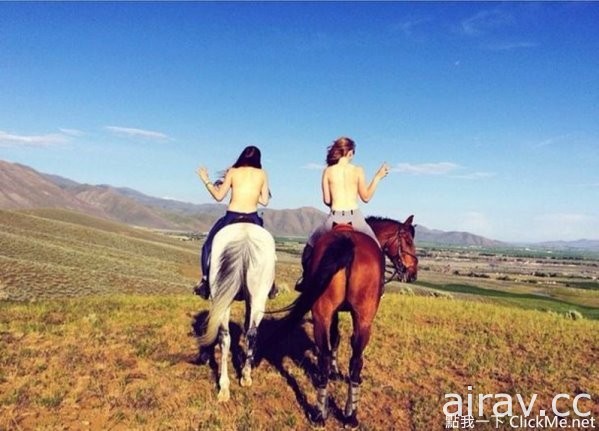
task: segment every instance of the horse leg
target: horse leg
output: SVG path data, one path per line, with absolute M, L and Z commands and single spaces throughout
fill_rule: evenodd
M 362 381 L 361 377 L 361 373 L 363 365 L 363 352 L 369 340 L 371 328 L 370 323 L 366 324 L 357 322 L 357 317 L 354 316 L 354 333 L 351 340 L 352 354 L 350 361 L 350 372 L 348 390 L 348 396 L 345 411 L 345 428 L 358 429 L 359 423 L 357 416 L 357 410 L 360 399 L 360 385 Z
M 245 362 L 242 371 L 242 376 L 240 382 L 241 386 L 247 387 L 252 385 L 252 381 L 251 374 L 254 361 L 259 325 L 264 315 L 263 309 L 264 311 L 266 300 L 266 295 L 263 290 L 251 296 L 251 299 L 246 304 L 246 314 L 249 318 L 246 317 L 245 330 L 246 334 L 247 350 Z M 271 284 L 269 283 L 264 284 L 265 288 Z
M 314 325 L 314 336 L 318 351 L 318 373 L 316 377 L 317 395 L 317 403 L 315 415 L 311 419 L 313 423 L 317 426 L 323 427 L 328 416 L 328 396 L 327 389 L 329 377 L 331 371 L 332 353 L 330 343 L 330 321 L 326 322 L 321 316 L 315 315 L 313 309 Z
M 252 322 L 251 326 L 246 332 L 247 347 L 247 351 L 246 358 L 244 366 L 242 370 L 242 376 L 240 382 L 241 386 L 248 387 L 252 385 L 252 381 L 251 374 L 252 368 L 254 361 L 254 357 L 257 339 L 258 329 L 257 325 Z
M 334 313 L 330 331 L 331 335 L 332 356 L 331 367 L 331 372 L 330 376 L 329 376 L 331 380 L 342 380 L 342 375 L 339 369 L 338 362 L 338 350 L 340 342 L 339 321 L 339 312 Z
M 228 359 L 231 342 L 229 328 L 230 306 L 223 318 L 219 332 L 219 338 L 221 350 L 221 360 L 219 384 L 218 402 L 225 402 L 229 400 L 230 396 L 229 385 L 230 387 L 230 382 L 228 374 Z

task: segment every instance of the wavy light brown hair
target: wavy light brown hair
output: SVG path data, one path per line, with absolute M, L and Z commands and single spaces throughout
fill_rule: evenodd
M 355 142 L 351 139 L 347 137 L 341 137 L 334 141 L 332 145 L 327 148 L 327 154 L 326 161 L 328 166 L 336 165 L 340 158 L 347 155 L 351 151 L 355 151 Z

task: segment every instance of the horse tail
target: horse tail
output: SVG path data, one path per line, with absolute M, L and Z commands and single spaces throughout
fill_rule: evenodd
M 355 244 L 348 235 L 339 236 L 330 243 L 324 251 L 316 269 L 305 276 L 307 277 L 304 291 L 298 296 L 294 302 L 279 311 L 289 311 L 289 313 L 279 321 L 281 325 L 276 332 L 279 334 L 284 334 L 298 324 L 324 292 L 329 285 L 334 275 L 343 268 L 349 273 L 354 259 L 355 249 Z
M 241 288 L 246 285 L 246 276 L 247 268 L 252 258 L 252 248 L 246 239 L 239 239 L 230 242 L 224 250 L 220 257 L 218 268 L 213 268 L 217 271 L 212 288 L 212 304 L 205 322 L 204 333 L 199 337 L 198 341 L 200 346 L 209 345 L 213 343 L 217 337 L 219 328 L 228 310 Z

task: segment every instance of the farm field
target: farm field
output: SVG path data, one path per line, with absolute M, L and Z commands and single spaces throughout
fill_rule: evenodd
M 309 317 L 274 353 L 265 354 L 254 374 L 254 387 L 241 389 L 232 372 L 231 401 L 227 404 L 216 403 L 215 362 L 198 366 L 195 321 L 209 304 L 190 293 L 197 276 L 198 243 L 57 210 L 21 212 L 0 212 L 0 430 L 58 429 L 123 430 L 267 430 L 310 429 L 307 414 L 317 399 L 310 375 L 315 366 Z M 533 412 L 551 409 L 551 398 L 558 393 L 589 394 L 591 398 L 580 406 L 599 418 L 599 293 L 596 257 L 517 253 L 503 250 L 445 249 L 422 248 L 418 283 L 410 285 L 391 283 L 383 299 L 366 355 L 359 415 L 364 430 L 429 430 L 446 428 L 442 409 L 447 393 L 467 394 L 470 385 L 475 393 L 538 394 Z M 286 305 L 296 297 L 291 288 L 298 276 L 301 242 L 289 239 L 278 241 L 277 283 L 284 293 L 267 305 L 272 310 Z M 347 390 L 345 382 L 332 384 L 332 414 L 326 429 L 337 429 Z M 233 310 L 233 345 L 242 342 L 243 305 L 238 303 Z M 343 315 L 340 362 L 347 370 L 349 318 Z M 266 320 L 261 327 L 266 332 L 275 324 Z M 475 429 L 496 429 L 488 424 L 477 424 Z

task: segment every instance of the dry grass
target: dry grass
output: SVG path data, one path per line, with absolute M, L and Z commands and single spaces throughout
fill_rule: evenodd
M 0 429 L 273 429 L 309 429 L 305 411 L 315 403 L 315 392 L 307 372 L 315 368 L 310 348 L 311 325 L 307 323 L 279 348 L 279 354 L 267 356 L 254 373 L 254 387 L 246 390 L 233 381 L 231 401 L 227 404 L 216 403 L 215 367 L 194 365 L 197 351 L 192 329 L 195 314 L 207 304 L 192 296 L 128 296 L 105 298 L 84 298 L 33 303 L 0 303 L 0 395 Z M 573 321 L 551 314 L 463 301 L 389 294 L 384 298 L 367 353 L 360 413 L 366 429 L 440 429 L 444 423 L 442 413 L 445 392 L 465 393 L 469 384 L 484 393 L 539 393 L 539 408 L 550 409 L 550 395 L 585 391 L 594 397 L 594 414 L 599 415 L 599 323 L 587 320 Z M 344 339 L 341 350 L 341 362 L 347 365 L 349 321 L 346 316 L 342 320 Z M 333 383 L 333 395 L 337 405 L 343 405 L 346 392 L 345 383 Z M 239 336 L 244 307 L 235 304 L 233 334 Z M 292 293 L 278 298 L 270 307 L 278 307 L 291 301 Z M 331 418 L 328 429 L 337 429 L 340 423 Z
M 310 429 L 306 414 L 316 400 L 310 374 L 315 369 L 309 320 L 273 353 L 265 356 L 254 374 L 254 387 L 240 388 L 232 371 L 231 401 L 227 404 L 216 403 L 215 363 L 204 367 L 194 363 L 198 353 L 193 328 L 196 315 L 208 305 L 190 294 L 190 287 L 197 276 L 197 243 L 185 243 L 124 226 L 61 212 L 12 213 L 0 211 L 0 293 L 11 300 L 0 301 L 0 430 L 108 429 L 123 430 L 267 430 Z M 599 418 L 599 322 L 590 319 L 570 320 L 561 315 L 469 300 L 387 294 L 383 299 L 366 355 L 360 416 L 365 430 L 443 430 L 444 393 L 467 393 L 467 385 L 473 385 L 476 393 L 539 394 L 537 409 L 550 409 L 551 396 L 560 393 L 590 393 L 594 400 L 586 406 Z M 277 284 L 290 290 L 299 273 L 296 254 L 279 253 Z M 326 429 L 339 429 L 339 408 L 345 403 L 346 384 L 332 383 L 333 412 Z M 347 371 L 349 319 L 343 315 L 340 360 Z M 233 313 L 234 347 L 239 345 L 244 309 L 238 302 Z M 424 271 L 420 275 L 424 283 L 440 285 L 456 281 L 450 277 Z M 268 305 L 272 309 L 287 305 L 295 296 L 287 292 Z M 36 299 L 31 303 L 12 300 Z M 264 321 L 262 331 L 272 325 Z
M 2 285 L 2 294 L 6 299 L 23 300 L 36 300 L 63 297 L 73 297 L 121 292 L 142 293 L 171 293 L 188 291 L 198 275 L 198 244 L 191 244 L 122 225 L 58 210 L 45 210 L 25 213 L 0 211 L 0 281 Z

